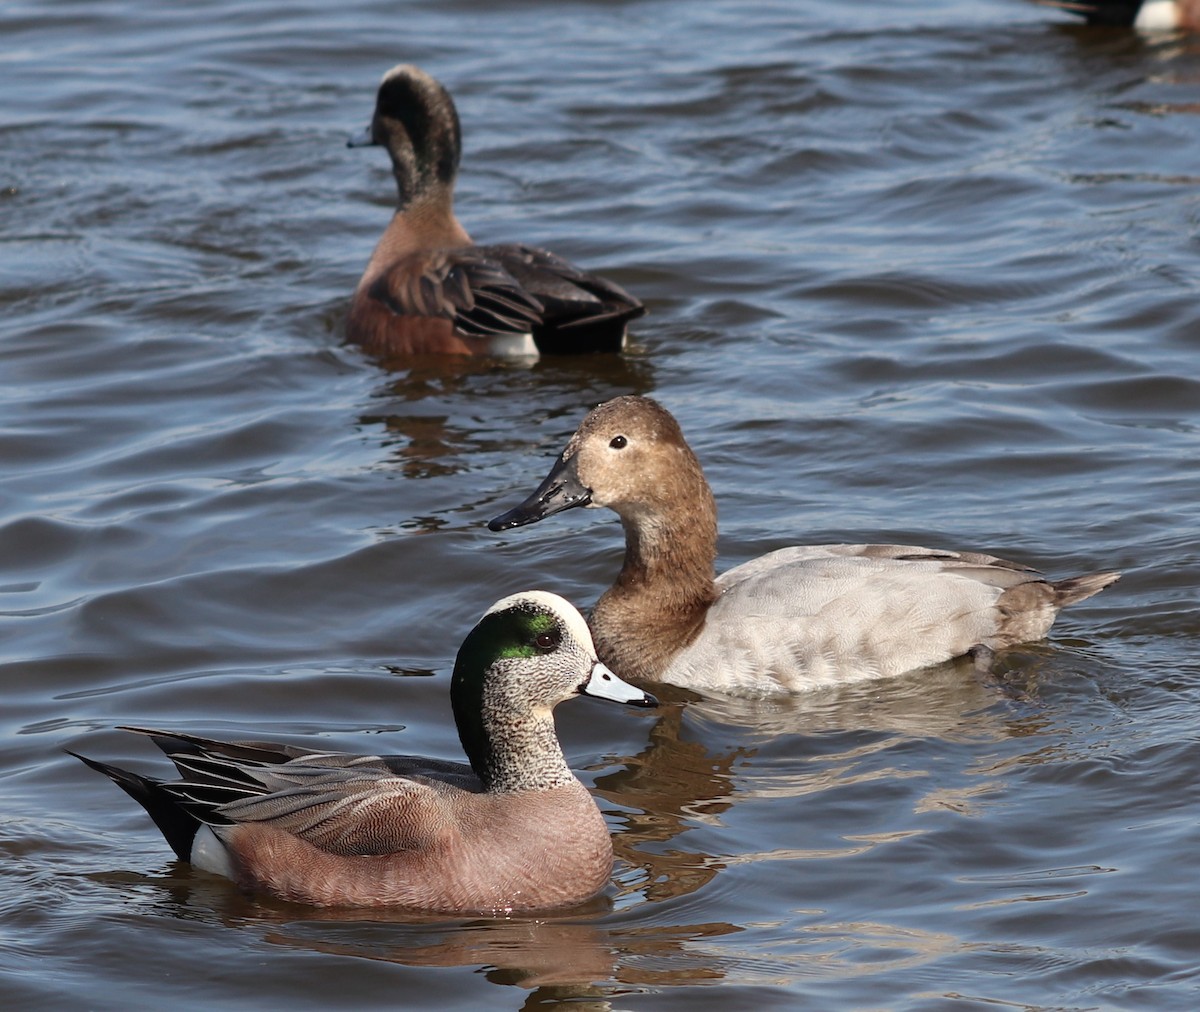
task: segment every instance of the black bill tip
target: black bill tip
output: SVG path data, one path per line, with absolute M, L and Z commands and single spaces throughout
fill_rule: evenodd
M 534 523 L 554 514 L 576 507 L 586 506 L 591 503 L 591 491 L 578 480 L 575 457 L 560 458 L 550 472 L 535 491 L 519 505 L 488 522 L 488 528 L 492 531 L 501 531 Z
M 526 525 L 535 522 L 539 518 L 524 514 L 521 507 L 517 507 L 489 521 L 487 525 L 489 530 L 498 532 Z

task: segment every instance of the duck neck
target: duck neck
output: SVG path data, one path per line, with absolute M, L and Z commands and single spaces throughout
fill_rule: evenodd
M 452 191 L 456 179 L 458 159 L 457 154 L 448 138 L 442 138 L 441 142 L 426 150 L 419 152 L 410 144 L 405 143 L 389 148 L 392 164 L 392 172 L 398 191 L 398 206 L 402 209 L 418 201 L 427 193 L 437 190 Z
M 627 593 L 651 592 L 658 596 L 667 594 L 678 610 L 706 609 L 715 598 L 714 573 L 716 550 L 715 508 L 709 495 L 710 509 L 682 510 L 621 516 L 626 538 L 626 552 L 622 568 L 615 585 Z
M 393 221 L 403 221 L 407 230 L 422 241 L 421 246 L 451 247 L 471 244 L 471 239 L 455 215 L 453 203 L 453 189 L 451 185 L 434 184 L 420 190 L 410 201 L 401 201 Z
M 613 586 L 601 597 L 591 617 L 599 656 L 622 677 L 638 680 L 657 680 L 677 651 L 692 642 L 703 626 L 708 609 L 717 597 L 714 575 L 717 538 L 716 507 L 707 485 L 698 486 L 686 500 L 688 506 L 672 510 L 649 510 L 620 514 L 627 541 L 623 566 Z
M 482 782 L 485 791 L 492 794 L 544 790 L 576 782 L 562 751 L 550 710 L 519 706 L 494 687 L 505 680 L 501 673 L 499 678 L 488 678 L 475 702 L 455 696 L 453 700 L 460 738 L 473 770 Z
M 366 288 L 400 258 L 409 255 L 415 250 L 443 249 L 471 245 L 471 239 L 454 214 L 452 190 L 448 187 L 437 186 L 426 190 L 409 205 L 399 207 L 376 247 L 360 283 L 360 288 Z

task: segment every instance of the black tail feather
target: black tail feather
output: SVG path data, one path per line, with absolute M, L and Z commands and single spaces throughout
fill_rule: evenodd
M 122 725 L 118 729 L 146 736 L 169 757 L 176 755 L 213 755 L 260 764 L 279 764 L 307 754 L 306 750 L 287 745 L 267 742 L 249 741 L 226 742 L 181 732 Z
M 1089 24 L 1120 26 L 1130 26 L 1134 24 L 1142 4 L 1142 0 L 1034 0 L 1040 5 L 1059 9 L 1086 19 Z
M 165 791 L 160 782 L 89 758 L 69 750 L 64 750 L 88 766 L 108 777 L 144 808 L 180 860 L 189 862 L 193 843 L 201 822 L 182 807 L 178 800 Z

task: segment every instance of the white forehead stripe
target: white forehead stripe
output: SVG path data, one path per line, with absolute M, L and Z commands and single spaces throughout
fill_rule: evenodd
M 562 622 L 566 629 L 568 636 L 578 641 L 594 659 L 596 653 L 593 641 L 585 620 L 578 610 L 563 597 L 546 591 L 532 590 L 508 596 L 492 605 L 484 615 L 508 609 L 520 604 L 532 604 L 538 608 L 554 613 Z
M 385 72 L 381 78 L 381 84 L 394 77 L 409 73 L 413 76 L 425 76 L 418 68 L 411 64 L 398 64 Z
M 1171 30 L 1179 27 L 1179 14 L 1177 0 L 1146 0 L 1141 6 L 1134 22 L 1135 28 L 1145 30 Z

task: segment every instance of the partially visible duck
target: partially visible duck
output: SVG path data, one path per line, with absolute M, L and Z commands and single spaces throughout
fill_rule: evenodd
M 1167 31 L 1181 29 L 1195 30 L 1200 28 L 1200 0 L 1035 0 L 1038 4 L 1063 10 L 1083 17 L 1091 24 L 1128 26 L 1147 31 Z
M 476 246 L 455 216 L 452 196 L 461 154 L 460 124 L 452 98 L 441 84 L 415 66 L 401 64 L 386 73 L 379 87 L 374 115 L 365 136 L 349 144 L 383 145 L 390 155 L 399 195 L 398 209 L 376 247 L 354 294 L 347 324 L 347 338 L 380 357 L 426 354 L 490 355 L 619 351 L 624 345 L 627 322 L 645 314 L 644 305 L 613 282 L 585 272 L 547 250 L 519 244 Z
M 182 779 L 166 783 L 78 755 L 86 764 L 109 777 L 144 807 L 180 859 L 233 880 L 245 890 L 318 906 L 394 906 L 450 913 L 498 913 L 572 905 L 593 897 L 609 882 L 613 858 L 609 832 L 596 803 L 568 767 L 556 735 L 551 709 L 577 693 L 640 706 L 656 706 L 654 698 L 622 681 L 598 661 L 584 618 L 561 597 L 537 591 L 507 597 L 490 608 L 461 645 L 452 677 L 451 698 L 458 731 L 470 764 L 411 757 L 326 753 L 262 742 L 220 742 L 183 733 L 127 728 L 150 736 L 174 763 Z
M 574 506 L 607 507 L 619 514 L 627 538 L 624 565 L 613 586 L 600 597 L 590 621 L 599 656 L 632 680 L 671 683 L 702 692 L 765 694 L 896 674 L 943 662 L 984 647 L 992 650 L 1045 637 L 1060 608 L 1087 598 L 1115 581 L 1119 574 L 1105 571 L 1051 583 L 1029 567 L 983 554 L 893 545 L 818 545 L 780 549 L 714 577 L 717 537 L 716 505 L 700 466 L 671 413 L 650 398 L 626 396 L 606 402 L 587 415 L 542 484 L 522 504 L 489 522 L 494 531 L 525 525 Z

